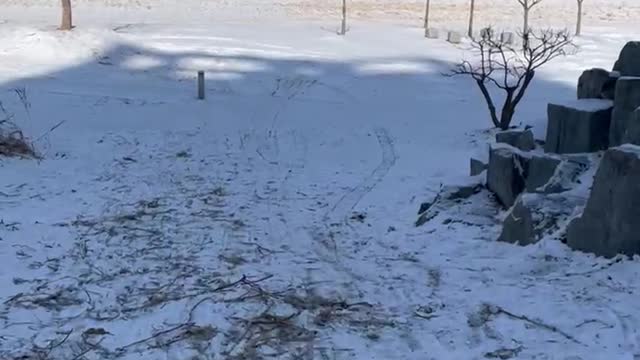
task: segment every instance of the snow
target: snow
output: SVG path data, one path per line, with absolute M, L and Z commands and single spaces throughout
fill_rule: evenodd
M 577 99 L 579 100 L 564 101 L 566 102 L 558 103 L 552 102 L 554 104 L 573 109 L 586 112 L 595 112 L 605 110 L 612 108 L 614 104 L 612 100 L 602 99 Z
M 22 8 L 14 1 L 0 25 L 0 100 L 42 154 L 43 160 L 0 159 L 0 358 L 95 359 L 259 359 L 261 355 L 276 358 L 339 359 L 478 359 L 507 354 L 520 359 L 632 359 L 638 355 L 638 259 L 602 259 L 571 251 L 555 238 L 525 248 L 496 242 L 503 214 L 486 191 L 454 203 L 421 227 L 413 226 L 420 203 L 433 199 L 443 185 L 469 184 L 468 163 L 471 154 L 487 151 L 489 117 L 473 81 L 440 75 L 466 52 L 443 41 L 424 40 L 421 29 L 395 23 L 353 22 L 347 37 L 336 36 L 333 27 L 286 16 L 263 21 L 167 22 L 173 12 L 167 5 L 154 10 L 158 16 L 125 24 L 107 12 L 77 13 L 77 30 L 59 34 L 45 18 L 54 10 Z M 554 62 L 540 72 L 517 113 L 516 125 L 530 124 L 543 134 L 546 103 L 574 98 L 576 80 L 584 67 L 611 67 L 621 47 L 634 33 L 610 32 L 612 24 L 603 21 L 585 31 L 580 54 Z M 207 69 L 207 100 L 195 100 L 195 76 L 198 69 Z M 125 8 L 129 20 L 149 12 Z M 21 102 L 14 89 L 24 89 L 27 96 Z

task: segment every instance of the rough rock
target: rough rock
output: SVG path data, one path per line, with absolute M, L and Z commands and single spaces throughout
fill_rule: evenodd
M 634 255 L 640 253 L 640 146 L 626 144 L 619 147 L 608 150 L 602 160 L 596 174 L 591 192 L 582 216 L 571 222 L 567 234 L 567 242 L 570 247 L 577 250 L 593 253 L 600 256 L 612 257 L 618 254 Z
M 420 206 L 418 213 L 418 218 L 415 223 L 416 227 L 422 226 L 437 216 L 442 210 L 442 208 L 449 208 L 455 204 L 460 203 L 474 195 L 480 192 L 483 188 L 482 184 L 478 182 L 480 178 L 472 178 L 468 184 L 442 186 L 436 195 L 431 201 L 423 202 Z
M 525 187 L 528 192 L 535 192 L 544 187 L 554 175 L 558 167 L 563 161 L 557 157 L 546 155 L 536 155 L 526 160 Z
M 471 158 L 470 161 L 470 176 L 475 176 L 480 174 L 487 169 L 487 164 L 477 159 Z
M 617 78 L 616 74 L 612 75 L 609 71 L 599 68 L 594 68 L 583 72 L 578 81 L 577 94 L 577 99 L 613 99 L 613 93 L 612 88 L 614 89 Z
M 525 171 L 526 163 L 523 158 L 515 148 L 508 146 L 500 146 L 490 148 L 489 163 L 487 173 L 487 186 L 497 197 L 499 202 L 507 208 L 513 205 L 517 197 L 525 188 Z
M 618 81 L 616 85 L 614 105 L 611 122 L 611 126 L 609 136 L 609 145 L 612 147 L 617 146 L 623 143 L 623 139 L 629 123 L 633 117 L 633 113 L 640 105 L 640 77 L 621 77 Z
M 575 208 L 583 204 L 584 200 L 578 197 L 561 194 L 555 194 L 549 195 L 525 193 L 518 198 L 514 206 L 510 209 L 505 218 L 502 231 L 498 240 L 505 242 L 517 244 L 524 246 L 535 243 L 559 230 L 571 215 Z
M 628 143 L 638 145 L 640 145 L 640 106 L 634 112 L 631 118 L 631 121 L 627 124 L 627 128 L 624 135 L 623 139 L 623 143 Z
M 548 123 L 544 150 L 548 152 L 562 154 L 595 152 L 608 148 L 609 132 L 613 102 L 609 100 L 597 99 L 581 99 L 573 102 L 562 104 L 549 104 L 547 109 L 548 117 Z
M 496 142 L 501 143 L 505 143 L 515 147 L 523 151 L 529 151 L 535 149 L 535 142 L 533 132 L 530 130 L 508 130 L 496 134 Z
M 619 72 L 623 76 L 640 76 L 640 41 L 636 41 L 632 42 L 628 42 L 622 49 L 618 59 L 615 64 L 613 70 Z
M 438 29 L 432 28 L 427 28 L 425 31 L 425 37 L 432 39 L 438 39 L 439 37 L 439 33 Z
M 462 36 L 458 32 L 454 31 L 449 31 L 447 37 L 447 41 L 453 44 L 460 44 L 462 40 Z
M 515 34 L 512 32 L 503 32 L 501 35 L 501 42 L 508 45 L 514 44 L 515 40 Z

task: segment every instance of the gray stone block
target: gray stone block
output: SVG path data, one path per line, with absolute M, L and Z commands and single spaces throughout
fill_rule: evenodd
M 427 28 L 425 31 L 425 37 L 427 38 L 434 39 L 438 39 L 439 37 L 439 32 L 437 29 L 433 28 Z
M 631 119 L 627 126 L 623 140 L 624 143 L 628 143 L 638 145 L 640 145 L 640 107 L 633 112 Z
M 608 148 L 609 131 L 613 102 L 609 100 L 597 99 L 581 99 L 571 103 L 563 104 L 548 104 L 548 123 L 544 151 L 561 154 L 594 152 Z
M 554 175 L 558 167 L 563 162 L 559 158 L 547 155 L 535 155 L 530 158 L 526 161 L 525 187 L 527 192 L 551 192 L 562 191 L 559 189 L 544 189 Z
M 508 130 L 496 134 L 496 142 L 501 143 L 505 143 L 515 147 L 523 151 L 529 151 L 535 149 L 535 142 L 533 132 L 530 130 Z
M 480 30 L 480 38 L 483 39 L 489 39 L 493 38 L 495 32 L 494 31 L 492 28 L 484 28 Z
M 487 164 L 479 160 L 472 158 L 470 160 L 470 176 L 475 176 L 480 174 L 487 169 Z
M 640 77 L 622 77 L 617 81 L 615 93 L 614 107 L 612 115 L 609 137 L 609 145 L 613 147 L 623 143 L 623 139 L 629 123 L 633 118 L 633 113 L 640 105 Z
M 622 49 L 618 59 L 615 64 L 613 70 L 619 72 L 623 76 L 640 76 L 640 41 L 636 41 L 632 42 L 628 42 Z
M 618 254 L 635 255 L 640 253 L 640 146 L 627 144 L 620 147 L 610 149 L 605 154 L 596 174 L 591 192 L 582 216 L 571 222 L 567 232 L 567 242 L 570 247 L 577 250 L 593 253 L 600 256 L 612 257 Z
M 449 31 L 447 37 L 447 41 L 453 44 L 460 44 L 462 40 L 462 38 L 461 34 L 455 31 Z
M 610 71 L 598 68 L 594 68 L 583 72 L 578 81 L 577 94 L 577 99 L 601 99 L 606 98 L 605 90 L 612 87 L 610 83 L 612 78 Z M 615 76 L 613 79 L 617 79 Z
M 570 217 L 575 208 L 583 204 L 584 200 L 576 197 L 557 194 L 552 195 L 532 194 L 525 193 L 518 198 L 515 204 L 509 211 L 503 223 L 502 231 L 498 239 L 500 241 L 517 244 L 524 246 L 536 243 L 541 240 L 546 236 L 550 235 L 559 230 L 563 222 Z
M 525 188 L 525 172 L 526 164 L 516 149 L 509 146 L 501 146 L 499 147 L 492 147 L 490 150 L 489 163 L 487 173 L 487 186 L 497 197 L 499 202 L 507 208 L 511 207 L 514 203 L 517 197 Z
M 510 45 L 515 43 L 515 34 L 512 32 L 505 32 L 501 33 L 501 42 L 505 44 Z

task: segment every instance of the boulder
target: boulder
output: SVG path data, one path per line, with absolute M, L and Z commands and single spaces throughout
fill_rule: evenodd
M 447 41 L 453 44 L 460 44 L 462 40 L 462 36 L 458 32 L 454 31 L 449 31 L 447 37 Z
M 614 107 L 612 115 L 609 137 L 609 145 L 613 147 L 623 143 L 623 138 L 629 123 L 632 119 L 633 113 L 640 105 L 640 77 L 622 77 L 617 81 L 615 93 Z
M 547 109 L 548 117 L 548 123 L 544 151 L 560 154 L 594 152 L 606 149 L 608 145 L 609 131 L 613 101 L 601 99 L 581 99 L 570 103 L 560 104 L 549 104 Z
M 535 142 L 533 132 L 530 130 L 508 130 L 496 134 L 496 142 L 501 143 L 505 143 L 515 147 L 523 151 L 529 151 L 535 149 Z
M 604 69 L 598 68 L 594 68 L 583 72 L 578 81 L 577 94 L 577 99 L 613 99 L 611 89 L 617 78 L 616 76 L 612 76 L 612 73 Z
M 557 157 L 546 155 L 534 155 L 526 161 L 525 187 L 528 192 L 545 191 L 543 189 L 554 175 L 558 167 L 563 161 Z
M 638 40 L 633 42 L 628 42 L 622 49 L 618 59 L 615 64 L 613 70 L 619 72 L 623 76 L 640 76 L 640 43 Z
M 515 34 L 512 32 L 504 32 L 502 33 L 501 34 L 501 42 L 504 44 L 510 45 L 514 44 L 515 40 Z
M 472 158 L 470 160 L 470 176 L 475 176 L 480 174 L 487 169 L 487 164 L 479 160 Z
M 490 149 L 489 163 L 487 174 L 487 188 L 495 193 L 500 203 L 507 208 L 511 207 L 518 196 L 524 191 L 547 194 L 564 192 L 568 190 L 582 172 L 586 170 L 587 166 L 568 157 L 561 157 L 557 155 L 531 153 L 523 152 L 509 145 L 497 144 Z
M 608 150 L 602 160 L 596 174 L 591 192 L 582 216 L 572 221 L 567 232 L 567 242 L 570 247 L 577 250 L 594 253 L 599 256 L 612 257 L 618 254 L 634 255 L 640 253 L 640 146 L 626 144 L 619 147 Z
M 439 37 L 439 32 L 437 29 L 433 28 L 427 28 L 425 31 L 425 37 L 427 38 L 434 39 L 438 39 Z
M 634 111 L 631 117 L 631 121 L 627 125 L 626 131 L 623 137 L 623 143 L 628 143 L 638 145 L 640 145 L 640 107 Z
M 584 200 L 577 197 L 560 194 L 546 195 L 525 193 L 518 198 L 514 206 L 510 209 L 505 218 L 502 231 L 498 239 L 500 241 L 517 244 L 524 246 L 536 243 L 541 240 L 546 236 L 550 235 L 561 228 L 562 224 L 566 222 L 576 207 L 583 204 Z
M 525 188 L 525 171 L 526 163 L 523 156 L 519 154 L 518 150 L 510 146 L 497 146 L 490 149 L 489 163 L 487 173 L 487 187 L 496 194 L 499 202 L 507 208 L 511 207 L 514 203 L 517 197 Z

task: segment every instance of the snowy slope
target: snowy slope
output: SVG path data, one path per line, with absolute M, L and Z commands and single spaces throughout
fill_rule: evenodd
M 635 260 L 605 260 L 573 252 L 552 239 L 526 248 L 496 242 L 501 213 L 485 191 L 444 212 L 422 228 L 412 226 L 420 202 L 433 199 L 441 185 L 476 181 L 466 177 L 469 155 L 485 153 L 489 119 L 471 81 L 441 77 L 441 73 L 466 52 L 439 41 L 424 41 L 418 28 L 361 23 L 343 39 L 322 25 L 291 22 L 280 24 L 132 24 L 122 28 L 107 17 L 66 35 L 28 24 L 29 16 L 0 25 L 0 98 L 43 153 L 43 161 L 0 159 L 0 359 L 50 359 L 362 359 L 633 359 L 640 355 L 637 336 L 638 308 L 636 297 L 640 264 Z M 611 65 L 628 34 L 611 35 L 608 28 L 591 28 L 592 35 L 581 39 L 581 55 L 558 61 L 541 74 L 518 115 L 517 123 L 534 125 L 537 133 L 544 133 L 544 105 L 551 100 L 569 100 L 575 95 L 574 82 L 581 68 Z M 195 101 L 194 77 L 196 69 L 208 70 L 207 101 Z M 15 88 L 26 88 L 28 107 L 15 96 Z

